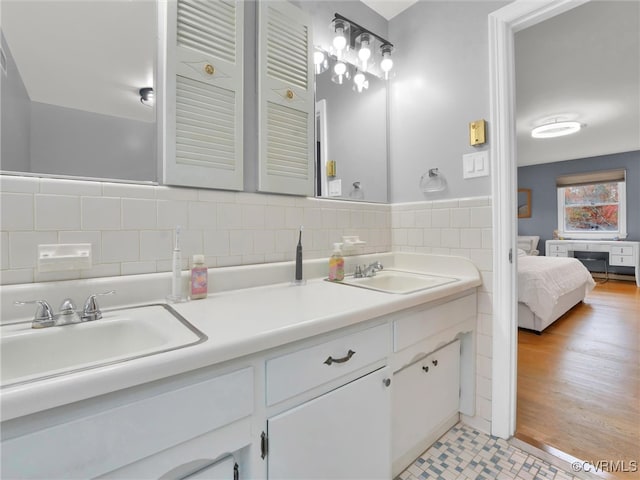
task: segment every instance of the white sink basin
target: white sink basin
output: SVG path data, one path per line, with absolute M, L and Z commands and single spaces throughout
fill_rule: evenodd
M 384 270 L 377 272 L 374 277 L 355 278 L 351 275 L 346 277 L 341 283 L 348 285 L 389 293 L 402 294 L 407 294 L 455 282 L 456 278 L 431 275 L 395 270 Z
M 103 311 L 103 319 L 83 323 L 39 329 L 31 329 L 31 322 L 23 322 L 0 327 L 0 378 L 2 387 L 49 378 L 165 352 L 197 344 L 205 341 L 207 337 L 166 304 L 156 304 L 145 306 Z

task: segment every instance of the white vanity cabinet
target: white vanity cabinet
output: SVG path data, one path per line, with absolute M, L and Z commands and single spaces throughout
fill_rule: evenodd
M 388 479 L 391 475 L 390 450 L 391 406 L 390 369 L 384 365 L 391 345 L 390 325 L 386 323 L 287 354 L 267 362 L 267 399 L 283 400 L 285 406 L 280 413 L 268 417 L 264 454 L 267 459 L 268 479 L 299 479 L 303 478 L 332 479 Z
M 447 429 L 458 421 L 460 382 L 460 341 L 457 340 L 395 373 L 393 377 L 393 420 L 392 453 L 394 462 L 405 463 L 417 458 L 425 449 L 425 445 L 434 441 L 443 429 Z
M 115 393 L 2 423 L 2 478 L 148 478 L 183 479 L 210 466 L 252 444 L 251 415 L 253 411 L 254 386 L 253 368 L 248 367 L 218 375 L 213 375 L 200 372 Z

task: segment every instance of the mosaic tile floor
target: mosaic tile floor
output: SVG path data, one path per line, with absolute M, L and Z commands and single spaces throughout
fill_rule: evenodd
M 422 480 L 426 479 L 449 480 L 517 479 L 528 480 L 540 479 L 549 480 L 571 480 L 579 478 L 514 446 L 505 440 L 481 433 L 466 425 L 459 423 L 451 429 L 409 467 L 396 478 L 396 480 Z

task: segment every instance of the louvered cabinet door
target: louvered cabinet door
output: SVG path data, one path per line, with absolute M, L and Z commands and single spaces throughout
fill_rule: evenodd
M 167 112 L 164 172 L 164 184 L 237 190 L 243 190 L 243 20 L 244 5 L 242 1 L 224 0 L 170 0 L 167 7 L 167 27 L 166 90 L 176 95 L 167 95 Z
M 259 98 L 259 190 L 265 192 L 305 195 L 314 195 L 314 103 L 311 20 L 308 14 L 290 3 L 281 1 L 261 1 L 258 8 L 259 24 L 259 45 L 258 68 Z

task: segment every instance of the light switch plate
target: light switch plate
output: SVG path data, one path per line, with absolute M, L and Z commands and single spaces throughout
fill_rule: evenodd
M 331 197 L 341 196 L 342 194 L 341 183 L 341 179 L 335 179 L 337 180 L 332 180 L 328 182 L 328 196 Z
M 488 151 L 483 151 L 479 152 L 473 153 L 463 155 L 463 178 L 475 178 L 489 175 L 489 160 Z

